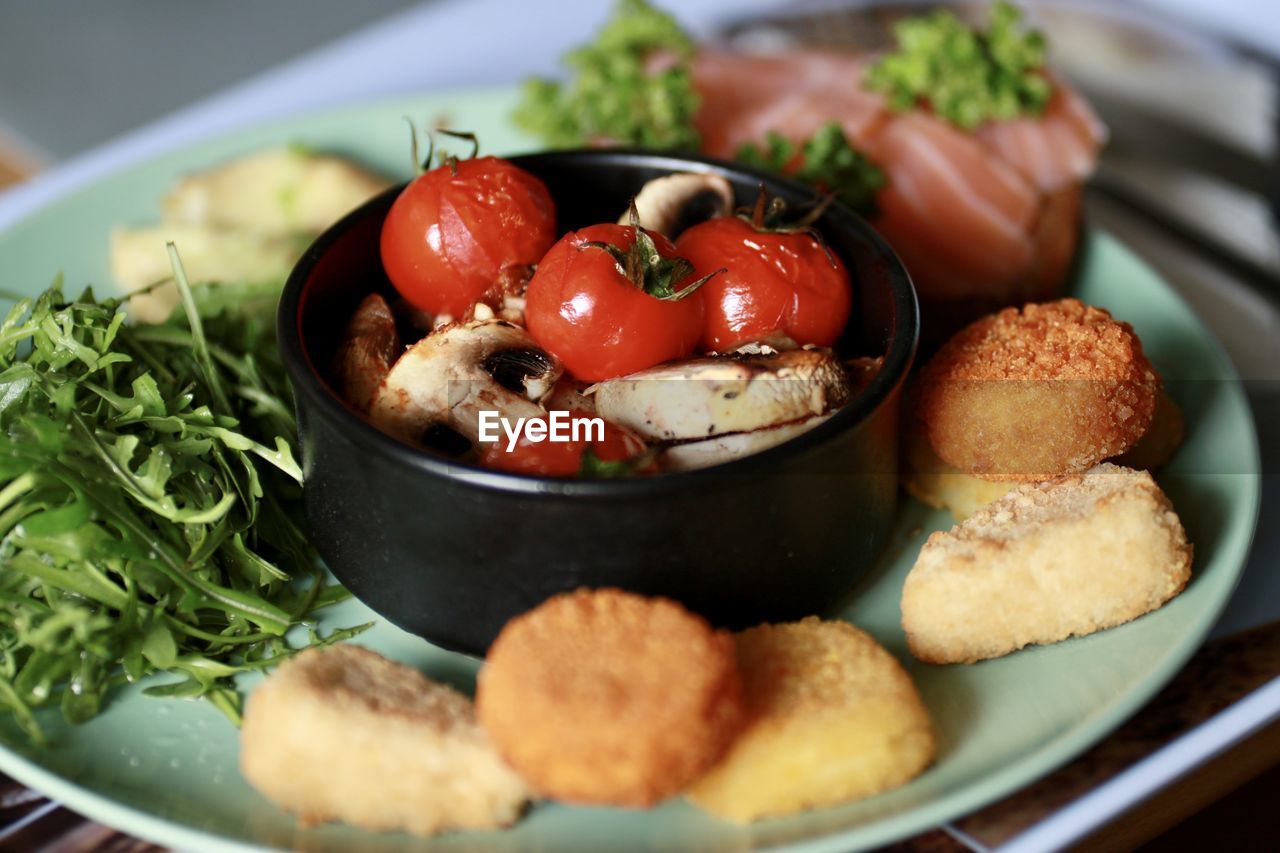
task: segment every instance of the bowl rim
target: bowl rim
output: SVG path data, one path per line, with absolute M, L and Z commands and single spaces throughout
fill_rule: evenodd
M 733 479 L 807 453 L 864 423 L 904 382 L 916 355 L 920 330 L 917 294 L 904 264 L 882 236 L 862 217 L 838 200 L 829 206 L 823 217 L 835 217 L 835 227 L 851 227 L 885 261 L 894 318 L 884 362 L 872 381 L 850 402 L 819 425 L 778 445 L 726 462 L 704 468 L 627 478 L 586 479 L 562 478 L 502 471 L 452 460 L 386 434 L 349 407 L 318 371 L 302 341 L 301 310 L 311 273 L 325 253 L 347 231 L 400 193 L 406 184 L 402 182 L 374 196 L 333 224 L 311 243 L 290 272 L 280 296 L 276 320 L 277 344 L 293 388 L 296 408 L 305 399 L 311 414 L 323 417 L 360 448 L 394 459 L 408 468 L 480 488 L 511 493 L 600 497 L 681 491 L 692 485 Z M 818 191 L 801 182 L 740 164 L 694 154 L 664 152 L 640 148 L 584 148 L 532 152 L 502 157 L 524 168 L 544 162 L 568 161 L 575 164 L 625 166 L 718 175 L 763 183 L 772 195 L 779 188 L 817 200 Z

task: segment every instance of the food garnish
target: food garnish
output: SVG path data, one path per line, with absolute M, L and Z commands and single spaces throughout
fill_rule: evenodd
M 875 213 L 874 195 L 885 183 L 885 174 L 865 156 L 851 145 L 838 121 L 832 120 L 824 125 L 801 145 L 774 131 L 768 132 L 764 145 L 748 142 L 739 147 L 735 158 L 744 164 L 784 174 L 807 182 L 825 192 L 831 193 L 842 202 L 863 215 Z
M 697 150 L 700 141 L 692 121 L 700 102 L 693 86 L 689 64 L 695 45 L 673 18 L 644 0 L 619 0 L 612 16 L 593 41 L 566 55 L 564 61 L 574 73 L 568 83 L 536 78 L 525 82 L 523 101 L 514 116 L 516 123 L 553 147 L 572 147 L 597 144 L 639 145 L 649 147 Z
M 162 672 L 178 678 L 146 688 L 148 695 L 206 699 L 236 721 L 241 703 L 233 676 L 271 666 L 295 652 L 289 629 L 310 623 L 316 610 L 348 596 L 341 587 L 326 583 L 315 554 L 298 526 L 301 471 L 294 457 L 296 430 L 284 374 L 274 347 L 274 312 L 231 311 L 202 316 L 197 297 L 178 267 L 176 278 L 183 309 L 161 326 L 127 326 L 121 299 L 67 298 L 58 283 L 37 297 L 19 300 L 0 326 L 0 668 L 0 703 L 33 739 L 43 738 L 34 710 L 57 704 L 68 722 L 81 723 L 100 712 L 112 687 Z M 312 627 L 310 642 L 332 643 L 361 629 L 318 636 Z
M 893 27 L 899 47 L 869 69 L 864 82 L 869 89 L 885 93 L 891 108 L 902 112 L 924 106 L 961 128 L 972 130 L 987 121 L 1013 118 L 1022 115 L 1039 115 L 1047 105 L 1053 89 L 1052 81 L 1043 74 L 1048 42 L 1039 30 L 1020 31 L 1021 11 L 1009 2 L 998 2 L 992 6 L 989 27 L 985 30 L 968 26 L 947 9 L 901 20 Z

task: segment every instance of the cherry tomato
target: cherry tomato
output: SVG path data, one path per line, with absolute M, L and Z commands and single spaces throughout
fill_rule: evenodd
M 802 345 L 830 346 L 836 342 L 847 323 L 852 303 L 852 284 L 843 263 L 809 233 L 760 230 L 739 217 L 719 217 L 688 228 L 676 242 L 677 251 L 691 262 L 700 275 L 722 267 L 726 271 L 710 279 L 700 290 L 706 315 L 700 345 L 707 350 L 722 352 L 749 341 L 762 340 L 780 332 Z
M 648 238 L 636 249 L 636 227 L 600 223 L 566 235 L 543 257 L 527 288 L 525 316 L 528 330 L 542 347 L 555 355 L 575 378 L 594 382 L 638 371 L 692 353 L 704 325 L 700 293 L 686 291 L 697 280 L 687 264 L 680 264 L 671 241 L 660 234 L 644 231 Z M 623 253 L 633 253 L 633 264 L 618 256 Z M 644 250 L 646 242 L 656 251 L 656 257 Z
M 517 473 L 556 477 L 589 476 L 593 466 L 590 462 L 584 467 L 584 454 L 590 447 L 597 469 L 602 462 L 606 470 L 634 458 L 645 450 L 645 442 L 629 429 L 605 420 L 602 440 L 557 442 L 547 440 L 532 442 L 522 435 L 513 449 L 508 452 L 506 438 L 487 448 L 479 461 L 486 467 Z M 576 409 L 568 413 L 574 420 L 596 417 L 587 412 Z M 650 462 L 629 473 L 654 473 L 656 464 Z
M 536 264 L 555 240 L 555 207 L 548 189 L 537 177 L 500 158 L 483 157 L 447 163 L 421 174 L 408 185 L 389 210 L 381 231 L 381 258 L 389 278 L 401 295 L 414 306 L 430 313 L 460 316 L 492 287 L 505 267 Z

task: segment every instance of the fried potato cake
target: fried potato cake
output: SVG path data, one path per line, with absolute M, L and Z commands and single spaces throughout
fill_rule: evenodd
M 504 763 L 476 721 L 471 701 L 450 687 L 432 682 L 416 670 L 355 645 L 339 645 L 324 649 L 307 649 L 284 663 L 250 694 L 242 725 L 240 763 L 243 775 L 258 791 L 308 825 L 338 820 L 370 830 L 406 830 L 420 836 L 451 829 L 497 828 L 515 822 L 531 793 L 524 782 Z
M 984 506 L 1017 486 L 1016 482 L 987 480 L 965 473 L 939 459 L 922 428 L 909 426 L 903 437 L 903 485 L 907 492 L 930 507 L 949 510 L 957 521 L 962 521 Z M 1184 425 L 1181 411 L 1163 387 L 1157 394 L 1155 409 L 1151 425 L 1141 439 L 1123 454 L 1109 461 L 1124 467 L 1154 471 L 1170 462 L 1184 438 Z
M 1160 382 L 1130 325 L 1114 320 L 1108 312 L 1071 298 L 1054 302 L 1007 309 L 973 323 L 948 341 L 922 370 L 915 396 L 915 416 L 924 424 L 932 446 L 943 462 L 983 479 L 1034 482 L 1082 472 L 1101 461 L 1125 452 L 1141 438 L 1151 423 Z
M 748 717 L 747 725 L 723 759 L 690 787 L 686 794 L 693 803 L 720 818 L 741 822 L 788 814 L 865 797 L 902 784 L 919 774 L 932 760 L 936 746 L 929 717 L 910 678 L 900 664 L 870 636 L 848 623 L 809 617 L 799 622 L 755 627 L 735 637 Z
M 723 752 L 741 722 L 741 689 L 731 637 L 673 601 L 610 589 L 582 590 L 554 597 L 507 623 L 490 649 L 479 678 L 477 706 L 480 719 L 507 760 L 543 795 L 572 802 L 644 807 L 679 792 Z
M 1150 474 L 1104 463 L 1083 474 L 1043 484 L 1023 484 L 947 531 L 931 534 L 905 581 L 901 602 L 903 624 L 913 656 L 930 663 L 967 663 L 1008 654 L 1030 644 L 1051 643 L 1118 625 L 1156 609 L 1181 591 L 1190 577 L 1192 548 L 1169 501 Z

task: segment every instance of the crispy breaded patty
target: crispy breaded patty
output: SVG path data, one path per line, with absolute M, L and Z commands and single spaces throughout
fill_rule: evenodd
M 1149 474 L 1105 463 L 1083 474 L 1047 483 L 1021 485 L 946 532 L 931 534 L 905 581 L 901 603 L 903 624 L 913 656 L 931 663 L 971 662 L 1003 655 L 1031 644 L 1051 643 L 1118 625 L 1158 608 L 1183 589 L 1190 576 L 1192 548 L 1170 502 Z
M 721 754 L 741 722 L 741 689 L 731 637 L 673 601 L 609 589 L 585 590 L 559 595 L 507 623 L 490 649 L 478 683 L 477 702 L 479 717 L 505 757 L 542 795 L 575 802 L 644 807 L 678 792 Z
M 964 472 L 987 479 L 1033 482 L 1080 472 L 1105 459 L 1125 452 L 1143 436 L 1151 422 L 1160 382 L 1130 325 L 1114 320 L 1108 312 L 1071 298 L 1056 302 L 1006 309 L 968 326 L 945 344 L 922 370 L 915 396 L 915 416 L 924 423 L 931 445 L 942 460 Z
M 307 825 L 337 820 L 372 830 L 404 830 L 424 836 L 455 828 L 495 828 L 515 822 L 531 792 L 524 782 L 504 763 L 476 720 L 471 700 L 449 687 L 429 681 L 418 671 L 355 645 L 338 645 L 328 649 L 308 649 L 284 663 L 250 694 L 242 723 L 240 762 L 243 775 L 256 789 Z
M 799 622 L 755 627 L 737 635 L 736 643 L 749 723 L 722 760 L 688 789 L 687 796 L 697 805 L 718 817 L 741 822 L 788 814 L 865 797 L 902 784 L 919 774 L 933 759 L 935 744 L 929 716 L 909 676 L 897 661 L 869 635 L 847 623 L 809 617 Z
M 1151 425 L 1139 441 L 1122 454 L 1111 461 L 1118 465 L 1136 469 L 1154 471 L 1169 463 L 1184 439 L 1185 425 L 1181 410 L 1165 389 L 1161 388 L 1157 394 Z
M 938 458 L 923 430 L 908 430 L 903 437 L 903 459 L 902 483 L 907 492 L 931 507 L 949 510 L 957 520 L 963 520 L 991 501 L 1001 496 L 1018 484 L 1010 482 L 980 479 L 957 469 Z

